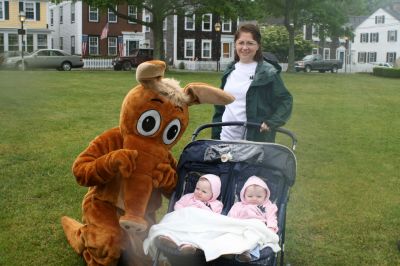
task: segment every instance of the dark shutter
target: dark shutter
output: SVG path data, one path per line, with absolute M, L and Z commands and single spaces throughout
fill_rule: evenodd
M 19 12 L 24 11 L 24 3 L 20 1 L 19 4 Z
M 5 1 L 4 3 L 5 11 L 5 20 L 9 20 L 9 1 Z
M 36 5 L 36 20 L 39 21 L 40 21 L 40 2 L 37 2 Z

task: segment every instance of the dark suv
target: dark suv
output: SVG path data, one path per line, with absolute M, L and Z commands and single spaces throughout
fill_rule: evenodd
M 118 57 L 114 59 L 113 59 L 112 63 L 114 70 L 123 70 L 128 71 L 132 69 L 132 67 L 136 67 L 141 63 L 145 61 L 152 60 L 153 58 L 153 49 L 144 49 L 140 49 L 134 50 L 132 54 L 129 56 Z

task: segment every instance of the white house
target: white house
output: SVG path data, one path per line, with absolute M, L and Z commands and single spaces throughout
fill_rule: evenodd
M 400 36 L 398 36 L 400 31 L 400 2 L 393 4 L 389 7 L 379 9 L 372 14 L 356 27 L 354 32 L 355 34 L 354 39 L 349 48 L 351 51 L 351 72 L 371 72 L 373 67 L 377 64 L 389 62 L 387 63 L 395 64 L 396 60 L 400 57 Z
M 64 50 L 72 54 L 81 54 L 82 24 L 82 1 L 71 2 L 73 1 L 64 1 L 59 4 L 50 4 L 49 9 L 48 22 L 49 28 L 52 32 L 51 37 L 51 48 L 59 49 Z

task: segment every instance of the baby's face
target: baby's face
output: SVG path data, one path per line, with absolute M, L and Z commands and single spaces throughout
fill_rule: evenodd
M 212 197 L 212 191 L 210 182 L 206 179 L 201 179 L 197 182 L 196 187 L 194 193 L 194 197 L 198 200 L 205 202 L 209 201 Z
M 256 185 L 252 185 L 248 187 L 247 187 L 245 191 L 244 198 L 245 196 L 245 201 L 250 204 L 261 205 L 265 201 L 267 194 L 266 190 L 260 186 Z

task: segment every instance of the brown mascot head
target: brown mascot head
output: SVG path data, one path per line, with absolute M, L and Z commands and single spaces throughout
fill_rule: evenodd
M 178 141 L 187 127 L 189 119 L 188 105 L 206 103 L 222 105 L 231 103 L 234 99 L 232 96 L 215 87 L 202 83 L 190 83 L 183 89 L 180 87 L 179 82 L 173 79 L 163 78 L 166 66 L 163 61 L 152 60 L 141 64 L 137 68 L 136 75 L 136 79 L 141 83 L 130 91 L 123 101 L 120 117 L 120 126 L 121 132 L 124 138 L 124 147 L 129 148 L 129 143 L 135 143 L 135 149 L 138 145 L 151 146 L 155 148 L 154 152 L 159 156 L 162 149 L 167 150 L 171 149 Z M 146 150 L 151 151 L 147 147 Z

